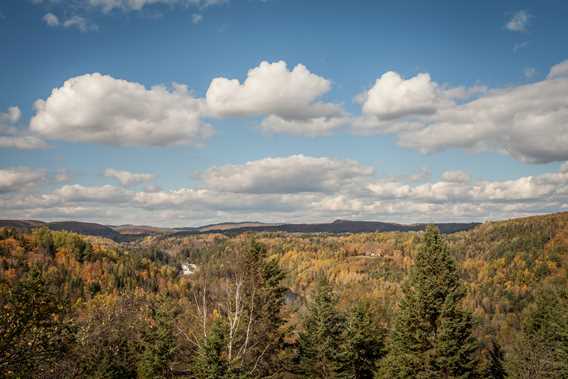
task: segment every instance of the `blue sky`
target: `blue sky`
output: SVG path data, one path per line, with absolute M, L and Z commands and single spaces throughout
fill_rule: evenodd
M 161 0 L 157 1 L 99 0 L 7 0 L 0 4 L 0 86 L 0 212 L 9 218 L 75 219 L 114 223 L 150 223 L 162 225 L 189 225 L 226 220 L 321 221 L 339 217 L 409 222 L 418 221 L 482 220 L 562 210 L 567 206 L 563 165 L 568 158 L 568 99 L 568 62 L 568 4 L 564 1 L 412 1 L 382 2 L 373 1 L 217 0 Z M 251 68 L 264 73 L 249 89 L 243 84 Z M 76 77 L 68 92 L 56 91 Z M 93 97 L 87 88 L 97 88 L 102 95 Z M 46 104 L 43 110 L 34 105 L 38 99 Z M 160 93 L 151 90 L 157 85 L 165 86 Z M 171 83 L 187 86 L 178 92 Z

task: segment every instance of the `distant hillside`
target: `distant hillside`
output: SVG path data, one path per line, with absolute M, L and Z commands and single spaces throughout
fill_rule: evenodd
M 28 230 L 38 227 L 44 226 L 48 224 L 41 221 L 31 220 L 0 220 L 0 227 L 6 227 L 19 229 Z
M 128 224 L 124 225 L 120 225 L 116 226 L 112 225 L 107 226 L 111 228 L 122 235 L 128 235 L 132 236 L 137 235 L 141 236 L 150 235 L 155 235 L 174 232 L 174 229 L 157 227 L 144 225 L 135 225 Z
M 193 229 L 201 232 L 218 231 L 222 231 L 238 229 L 249 228 L 257 228 L 278 226 L 283 224 L 273 224 L 258 222 L 231 222 L 214 224 L 201 226 Z
M 77 233 L 89 236 L 104 237 L 119 242 L 129 241 L 137 237 L 135 236 L 124 235 L 107 226 L 95 223 L 79 222 L 75 221 L 45 222 L 33 220 L 0 220 L 0 227 L 5 227 L 28 230 L 45 226 L 54 231 L 61 231 L 63 230 Z
M 197 228 L 193 230 L 186 230 L 176 233 L 176 235 L 184 235 L 215 232 L 232 235 L 247 232 L 277 232 L 300 233 L 352 233 L 402 231 L 417 231 L 425 229 L 426 224 L 417 224 L 407 225 L 394 223 L 365 221 L 337 220 L 331 223 L 297 224 L 278 224 L 242 225 L 236 224 L 231 228 Z M 480 223 L 440 223 L 435 225 L 437 225 L 441 232 L 446 233 L 452 233 L 472 229 Z
M 92 223 L 69 221 L 64 221 L 60 222 L 52 222 L 47 224 L 50 230 L 58 231 L 63 230 L 77 233 L 86 235 L 97 236 L 108 238 L 117 241 L 123 240 L 124 236 L 118 232 L 109 227 L 100 224 Z

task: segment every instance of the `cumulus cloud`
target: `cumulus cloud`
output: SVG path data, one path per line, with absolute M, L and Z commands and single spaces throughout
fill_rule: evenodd
M 108 168 L 105 170 L 104 175 L 115 179 L 119 181 L 122 186 L 127 187 L 133 186 L 147 182 L 152 181 L 157 176 L 153 174 L 143 173 L 135 173 L 127 171 Z
M 322 101 L 321 97 L 331 90 L 331 81 L 312 73 L 302 64 L 296 65 L 292 70 L 288 69 L 286 62 L 282 61 L 271 63 L 264 61 L 258 66 L 248 71 L 247 77 L 243 83 L 236 79 L 229 79 L 222 77 L 213 79 L 207 91 L 206 97 L 207 105 L 211 113 L 219 117 L 239 117 L 268 116 L 261 122 L 261 127 L 269 131 L 311 135 L 324 134 L 346 122 L 345 113 L 340 105 Z
M 50 96 L 44 100 L 37 100 L 34 105 L 36 112 L 30 123 L 30 129 L 39 135 L 49 139 L 109 144 L 119 146 L 143 146 L 200 145 L 213 134 L 213 129 L 201 120 L 202 112 L 202 102 L 192 96 L 186 86 L 175 84 L 169 89 L 163 86 L 156 86 L 149 89 L 138 83 L 130 82 L 105 75 L 95 73 L 75 77 L 64 82 L 63 86 L 53 90 Z
M 239 165 L 215 167 L 203 174 L 204 186 L 200 188 L 181 188 L 170 190 L 151 189 L 135 190 L 108 185 L 102 186 L 65 185 L 51 192 L 36 194 L 15 191 L 15 180 L 6 181 L 3 188 L 11 188 L 0 193 L 0 211 L 4 217 L 25 218 L 39 217 L 49 219 L 65 217 L 109 223 L 131 223 L 141 219 L 148 223 L 162 225 L 191 225 L 232 220 L 260 220 L 272 222 L 316 222 L 344 218 L 406 222 L 465 221 L 505 218 L 564 210 L 568 210 L 568 170 L 565 166 L 559 171 L 507 180 L 492 181 L 471 179 L 466 172 L 456 171 L 443 173 L 441 180 L 415 183 L 408 179 L 378 178 L 372 175 L 372 169 L 356 162 L 325 158 L 292 156 L 280 158 L 268 158 Z M 308 183 L 304 176 L 310 176 L 316 184 Z
M 466 173 L 465 172 L 460 170 L 455 170 L 457 171 L 447 171 L 442 174 L 442 180 L 446 182 L 457 183 L 466 183 L 470 181 L 470 176 Z
M 341 187 L 343 183 L 367 177 L 373 174 L 373 168 L 350 160 L 340 160 L 323 157 L 312 157 L 301 155 L 295 155 L 287 157 L 269 158 L 248 162 L 242 165 L 229 165 L 210 168 L 202 176 L 208 187 L 217 191 L 243 193 L 287 193 L 310 192 L 327 192 L 334 191 Z
M 0 148 L 11 148 L 27 150 L 32 149 L 46 148 L 47 144 L 42 140 L 36 136 L 32 135 L 27 131 L 16 127 L 20 120 L 22 115 L 20 109 L 17 107 L 11 107 L 5 112 L 0 114 Z
M 549 79 L 568 78 L 568 60 L 566 60 L 558 64 L 552 66 L 548 75 L 547 74 L 547 79 Z
M 533 16 L 525 10 L 519 10 L 512 15 L 511 19 L 507 22 L 505 26 L 509 31 L 518 32 L 526 32 L 529 24 L 530 20 Z
M 432 114 L 440 107 L 444 100 L 436 83 L 432 81 L 429 74 L 421 73 L 409 79 L 404 79 L 397 72 L 390 71 L 383 74 L 368 91 L 359 97 L 362 102 L 362 113 L 374 115 L 381 119 L 395 119 L 406 115 L 421 114 Z
M 399 144 L 426 153 L 453 148 L 460 148 L 478 151 L 483 150 L 491 150 L 508 154 L 521 161 L 531 163 L 542 163 L 568 160 L 568 87 L 568 78 L 564 76 L 564 62 L 552 68 L 546 80 L 518 86 L 481 92 L 476 98 L 463 102 L 459 102 L 427 77 L 422 75 L 419 86 L 414 77 L 405 81 L 412 83 L 401 84 L 399 78 L 394 76 L 397 86 L 373 86 L 362 101 L 363 116 L 354 121 L 355 129 L 367 132 L 397 133 L 399 137 Z M 413 88 L 412 96 L 400 97 L 401 88 Z M 382 99 L 372 103 L 373 94 Z M 410 104 L 408 99 L 415 99 L 416 105 Z M 396 105 L 396 99 L 400 99 L 400 104 Z
M 113 186 L 107 185 L 95 187 L 89 187 L 76 184 L 74 185 L 66 185 L 56 190 L 53 194 L 57 198 L 57 202 L 63 204 L 81 202 L 92 202 L 115 203 L 124 202 L 129 200 L 129 193 L 121 188 L 118 188 Z
M 48 13 L 44 15 L 43 20 L 47 25 L 52 27 L 57 26 L 58 26 L 60 22 L 58 17 L 52 13 Z
M 26 190 L 38 185 L 46 179 L 47 175 L 45 171 L 35 170 L 28 168 L 14 168 L 10 169 L 0 169 L 0 194 L 11 192 L 18 192 Z

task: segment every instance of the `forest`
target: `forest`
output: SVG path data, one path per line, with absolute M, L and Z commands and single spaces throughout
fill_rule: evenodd
M 183 236 L 151 236 L 135 241 L 119 243 L 103 238 L 38 228 L 28 231 L 11 228 L 0 228 L 0 378 L 487 378 L 568 378 L 568 213 L 484 223 L 468 231 L 442 235 L 434 225 L 423 231 L 339 234 L 267 232 L 234 235 L 206 234 Z

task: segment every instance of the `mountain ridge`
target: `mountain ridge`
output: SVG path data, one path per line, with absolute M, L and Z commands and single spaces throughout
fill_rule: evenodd
M 65 230 L 86 235 L 103 237 L 111 239 L 117 242 L 126 242 L 152 235 L 183 235 L 216 233 L 233 235 L 249 232 L 277 232 L 300 233 L 328 233 L 332 234 L 349 233 L 403 231 L 416 231 L 423 230 L 427 224 L 403 224 L 379 221 L 356 221 L 341 219 L 335 220 L 329 223 L 265 223 L 256 221 L 232 222 L 226 222 L 195 227 L 164 228 L 147 225 L 135 225 L 131 224 L 119 225 L 107 225 L 89 222 L 75 221 L 65 221 L 47 222 L 36 220 L 0 220 L 0 227 L 12 227 L 18 229 L 29 230 L 40 227 L 46 227 L 52 230 Z M 450 233 L 472 229 L 481 223 L 473 222 L 469 223 L 435 223 L 442 233 Z

